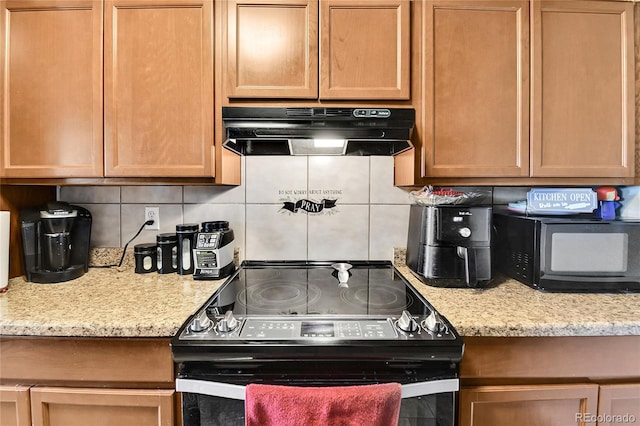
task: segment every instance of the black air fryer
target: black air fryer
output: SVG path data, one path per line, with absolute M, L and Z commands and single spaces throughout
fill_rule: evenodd
M 440 287 L 482 287 L 491 280 L 491 230 L 492 208 L 488 206 L 472 206 L 450 205 L 427 206 L 411 205 L 407 248 L 406 263 L 419 279 L 429 285 Z
M 62 202 L 53 202 L 36 208 L 21 211 L 21 225 L 25 273 L 27 281 L 39 283 L 54 283 L 68 281 L 79 277 L 88 271 L 88 266 L 92 217 L 89 211 L 81 207 Z

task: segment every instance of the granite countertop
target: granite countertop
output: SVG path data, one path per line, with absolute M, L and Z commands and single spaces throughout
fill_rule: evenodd
M 447 318 L 462 336 L 488 336 L 505 337 L 528 336 L 593 336 L 616 335 L 640 335 L 640 293 L 626 294 L 579 293 L 551 293 L 535 290 L 515 280 L 501 276 L 496 277 L 487 288 L 481 289 L 457 288 L 440 288 L 425 285 L 413 275 L 407 265 L 397 264 L 397 268 L 439 312 Z
M 91 268 L 87 274 L 73 281 L 55 284 L 38 284 L 26 282 L 23 277 L 10 280 L 8 291 L 0 296 L 0 335 L 101 337 L 168 337 L 175 334 L 184 321 L 202 305 L 224 281 L 195 281 L 190 275 L 166 274 L 135 274 L 131 263 L 119 268 Z M 640 335 L 640 294 L 584 294 L 546 293 L 534 290 L 514 280 L 499 277 L 486 289 L 452 289 L 427 286 L 413 276 L 408 267 L 400 260 L 396 259 L 397 268 L 454 326 L 462 336 L 567 336 Z
M 0 335 L 102 337 L 169 337 L 176 333 L 185 320 L 207 301 L 224 280 L 201 281 L 194 280 L 191 275 L 149 273 L 145 274 L 134 274 L 133 255 L 128 252 L 121 267 L 93 267 L 82 277 L 68 282 L 48 284 L 27 283 L 23 276 L 9 280 L 8 290 L 0 296 Z M 108 265 L 116 263 L 120 257 L 121 249 L 95 251 L 90 262 L 94 265 Z

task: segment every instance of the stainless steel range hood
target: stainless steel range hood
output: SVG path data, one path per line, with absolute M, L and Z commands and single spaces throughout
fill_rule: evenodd
M 410 140 L 415 120 L 415 110 L 411 108 L 399 108 L 299 107 L 295 108 L 273 107 L 223 107 L 222 112 L 224 127 L 224 147 L 241 155 L 353 155 L 357 156 L 376 155 L 395 155 L 412 147 Z

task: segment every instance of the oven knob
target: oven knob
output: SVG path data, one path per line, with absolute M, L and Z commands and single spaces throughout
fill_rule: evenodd
M 458 232 L 461 237 L 466 238 L 470 237 L 471 233 L 471 230 L 467 227 L 463 227 L 458 230 Z
M 417 331 L 419 327 L 417 323 L 408 311 L 404 310 L 401 315 L 396 324 L 399 329 L 405 332 L 412 332 Z
M 207 315 L 205 311 L 203 311 L 195 318 L 190 326 L 191 331 L 196 332 L 202 332 L 207 330 L 211 326 L 211 322 Z
M 441 317 L 433 310 L 426 318 L 423 322 L 423 326 L 428 330 L 434 333 L 438 334 L 446 331 L 446 326 L 443 321 Z
M 222 319 L 218 323 L 218 330 L 221 332 L 228 332 L 232 331 L 238 327 L 239 323 L 233 315 L 232 311 L 227 311 Z

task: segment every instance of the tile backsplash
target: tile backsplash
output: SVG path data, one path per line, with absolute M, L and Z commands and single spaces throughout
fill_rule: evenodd
M 240 259 L 263 260 L 393 260 L 393 247 L 406 247 L 410 200 L 409 191 L 393 186 L 394 162 L 392 157 L 273 156 L 242 157 L 243 184 L 238 186 L 75 186 L 58 188 L 58 199 L 85 207 L 93 214 L 92 243 L 93 247 L 122 247 L 134 236 L 143 223 L 145 206 L 158 206 L 160 213 L 160 230 L 144 230 L 130 245 L 155 241 L 157 233 L 173 233 L 177 224 L 221 220 L 229 221 L 235 235 L 235 243 Z M 499 205 L 525 199 L 530 187 L 485 187 L 481 192 L 487 195 L 481 202 Z M 636 217 L 640 213 L 638 187 L 628 187 L 628 194 L 623 191 L 623 204 L 627 204 L 627 213 Z M 456 187 L 464 191 L 476 191 L 475 187 Z
M 157 233 L 175 232 L 175 224 L 222 220 L 229 221 L 242 259 L 265 260 L 393 260 L 393 247 L 406 247 L 410 199 L 407 191 L 393 186 L 393 157 L 305 157 L 258 156 L 243 158 L 243 184 L 237 187 L 219 186 L 123 186 L 59 187 L 58 199 L 86 207 L 93 214 L 92 243 L 93 247 L 121 247 L 135 234 L 143 223 L 145 206 L 158 206 L 160 210 L 160 230 L 144 230 L 130 245 L 154 241 Z

